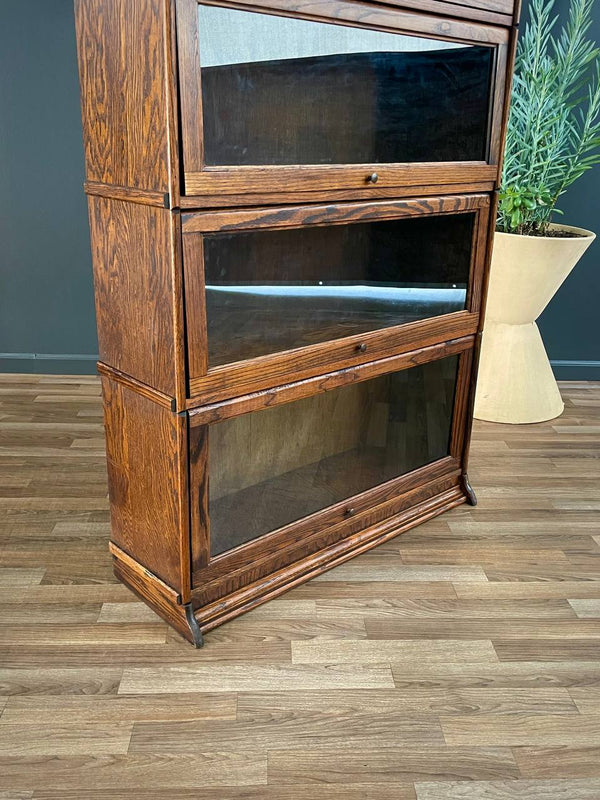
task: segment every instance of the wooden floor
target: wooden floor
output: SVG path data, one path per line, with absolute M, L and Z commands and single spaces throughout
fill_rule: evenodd
M 532 427 L 476 423 L 470 475 L 480 500 L 477 508 L 462 506 L 208 634 L 204 650 L 194 651 L 113 578 L 107 547 L 109 528 L 99 385 L 96 378 L 0 377 L 0 544 L 0 711 L 0 800 L 180 800 L 508 800 L 599 800 L 600 789 L 600 384 L 562 384 L 568 408 L 562 418 Z

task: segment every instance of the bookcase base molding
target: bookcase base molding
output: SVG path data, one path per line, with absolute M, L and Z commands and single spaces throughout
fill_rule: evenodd
M 110 547 L 115 575 L 170 625 L 197 648 L 204 646 L 204 633 L 357 556 L 465 502 L 475 505 L 476 500 L 466 475 L 458 473 L 429 485 L 437 493 L 418 502 L 406 511 L 376 525 L 371 526 L 277 571 L 262 579 L 238 589 L 207 605 L 201 605 L 203 588 L 191 589 L 191 601 L 183 603 L 181 595 L 111 542 Z

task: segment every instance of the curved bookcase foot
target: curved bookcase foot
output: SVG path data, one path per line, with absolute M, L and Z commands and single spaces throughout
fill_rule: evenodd
M 167 622 L 195 647 L 200 648 L 204 644 L 202 632 L 195 617 L 191 603 L 183 604 L 179 593 L 118 547 L 114 542 L 109 542 L 109 548 L 113 558 L 113 564 L 115 575 L 139 596 L 161 617 Z
M 196 620 L 191 603 L 184 605 L 185 614 L 189 627 L 191 635 L 191 643 L 198 649 L 203 647 L 204 643 L 203 635 L 201 629 Z
M 463 473 L 461 476 L 461 482 L 462 488 L 467 498 L 468 502 L 471 506 L 477 506 L 477 498 L 475 493 L 469 481 L 467 473 Z

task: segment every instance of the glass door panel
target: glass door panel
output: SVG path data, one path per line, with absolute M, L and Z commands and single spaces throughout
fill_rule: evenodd
M 211 425 L 209 429 L 209 503 L 211 554 L 216 555 L 448 455 L 457 376 L 458 356 L 453 356 L 412 368 L 378 377 L 286 404 L 245 414 Z
M 204 161 L 206 166 L 297 165 L 337 165 L 419 162 L 485 161 L 488 149 L 488 127 L 494 51 L 490 46 L 461 44 L 434 39 L 211 6 L 198 5 L 198 29 L 201 77 Z
M 467 213 L 281 230 L 255 230 L 204 236 L 208 365 L 212 367 L 464 310 L 470 270 L 475 213 Z

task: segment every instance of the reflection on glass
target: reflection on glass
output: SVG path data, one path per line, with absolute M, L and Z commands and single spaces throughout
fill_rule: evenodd
M 448 455 L 458 358 L 454 356 L 283 405 L 250 413 L 212 425 L 209 432 L 210 472 L 209 506 L 211 539 L 211 554 L 215 555 Z
M 199 43 L 201 63 L 205 161 L 207 165 L 343 164 L 486 160 L 489 97 L 493 51 L 490 47 L 457 45 L 435 40 L 203 5 L 199 5 Z
M 470 213 L 284 230 L 261 230 L 228 234 L 206 235 L 204 245 L 209 364 L 213 366 L 251 358 L 454 312 L 464 308 L 470 265 L 474 215 Z

